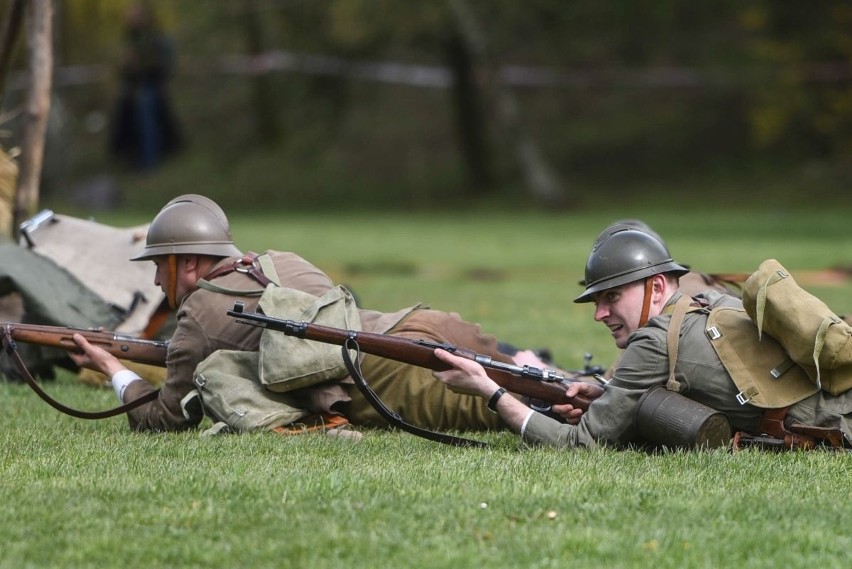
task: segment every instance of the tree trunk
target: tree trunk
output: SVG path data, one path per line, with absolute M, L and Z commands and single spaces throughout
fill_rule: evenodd
M 282 135 L 275 94 L 273 87 L 271 74 L 267 70 L 261 69 L 251 76 L 251 111 L 254 117 L 258 138 L 264 146 L 271 146 L 280 142 Z M 262 15 L 255 0 L 249 0 L 245 6 L 243 21 L 248 54 L 253 57 L 258 57 L 265 52 L 264 33 Z
M 10 68 L 15 49 L 22 25 L 25 4 L 23 0 L 13 0 L 9 5 L 8 10 L 8 14 L 5 20 L 0 38 L 0 100 L 5 91 L 5 84 Z
M 481 89 L 476 82 L 473 59 L 467 44 L 458 32 L 452 31 L 446 43 L 447 59 L 454 78 L 452 90 L 457 131 L 472 190 L 476 195 L 482 195 L 491 190 L 494 177 L 492 171 L 492 160 Z
M 517 100 L 511 89 L 502 84 L 497 66 L 491 59 L 482 27 L 466 0 L 450 0 L 450 5 L 460 33 L 480 70 L 479 76 L 483 78 L 485 90 L 489 93 L 488 98 L 493 101 L 496 108 L 498 125 L 507 145 L 515 155 L 531 196 L 537 203 L 551 207 L 563 207 L 570 201 L 556 172 L 548 163 L 534 140 L 526 134 L 519 113 Z
M 15 201 L 15 192 L 19 169 L 14 157 L 15 152 L 10 153 L 0 147 L 0 235 L 14 238 L 14 233 L 13 213 Z M 2 101 L 5 90 L 6 80 L 9 74 L 13 57 L 22 26 L 25 6 L 24 0 L 13 0 L 8 7 L 8 14 L 4 21 L 2 32 L 0 32 L 0 101 Z
M 16 196 L 13 220 L 13 228 L 17 228 L 23 220 L 35 214 L 38 206 L 40 180 L 44 148 L 44 142 L 50 105 L 51 84 L 53 67 L 52 50 L 52 24 L 53 8 L 51 0 L 30 0 L 26 16 L 28 56 L 30 79 L 24 112 L 21 151 L 20 182 Z

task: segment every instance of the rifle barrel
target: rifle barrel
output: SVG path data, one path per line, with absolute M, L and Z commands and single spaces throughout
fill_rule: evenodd
M 499 385 L 514 393 L 546 401 L 553 404 L 570 404 L 585 411 L 603 390 L 595 397 L 578 396 L 570 398 L 565 395 L 567 384 L 577 380 L 527 366 L 515 366 L 498 362 L 491 362 L 487 356 L 481 356 L 469 350 L 450 345 L 438 344 L 381 334 L 342 329 L 316 324 L 276 318 L 254 312 L 244 312 L 239 302 L 228 313 L 242 323 L 263 327 L 300 338 L 343 346 L 349 340 L 356 340 L 361 352 L 437 371 L 447 371 L 453 367 L 437 358 L 434 352 L 435 348 L 442 348 L 478 362 L 488 370 L 488 375 Z

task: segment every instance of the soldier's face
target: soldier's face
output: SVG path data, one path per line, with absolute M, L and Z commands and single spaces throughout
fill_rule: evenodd
M 194 280 L 187 268 L 187 255 L 177 255 L 175 265 L 171 266 L 169 260 L 169 256 L 160 256 L 152 259 L 156 266 L 155 280 L 155 284 L 161 288 L 169 300 L 170 304 L 173 308 L 179 304 L 181 299 L 193 290 Z
M 596 294 L 594 298 L 596 308 L 594 317 L 596 321 L 601 322 L 609 328 L 617 347 L 622 348 L 626 347 L 628 337 L 639 328 L 644 297 L 645 288 L 643 280 L 630 283 L 602 291 Z

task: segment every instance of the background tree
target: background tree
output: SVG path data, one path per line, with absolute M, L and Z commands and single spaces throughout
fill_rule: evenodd
M 78 0 L 61 4 L 56 17 L 57 82 L 54 107 L 66 109 L 62 147 L 45 155 L 46 163 L 67 160 L 68 168 L 51 187 L 70 197 L 64 177 L 77 182 L 105 171 L 116 178 L 133 205 L 196 180 L 227 204 L 234 186 L 250 188 L 256 203 L 286 200 L 288 207 L 311 208 L 315 203 L 370 206 L 421 207 L 469 201 L 554 204 L 545 192 L 535 194 L 533 181 L 561 189 L 567 205 L 578 207 L 662 188 L 674 195 L 695 182 L 737 190 L 780 182 L 790 190 L 842 188 L 847 181 L 852 113 L 848 43 L 849 6 L 843 0 L 826 0 L 804 7 L 792 1 L 694 3 L 683 0 L 640 1 L 456 0 L 437 2 L 386 0 L 239 0 L 180 3 L 153 0 L 179 46 L 179 68 L 173 84 L 177 109 L 194 144 L 175 166 L 158 173 L 159 184 L 114 173 L 98 153 L 103 146 L 98 125 L 115 86 L 109 54 L 116 53 L 123 3 L 112 0 Z M 6 110 L 20 107 L 21 82 L 15 79 L 3 102 Z M 20 132 L 21 118 L 8 128 Z M 431 79 L 419 83 L 418 72 Z M 0 0 L 6 10 L 13 0 Z
M 15 0 L 9 4 L 2 28 L 0 32 L 0 99 L 5 91 L 6 82 L 10 69 L 13 56 L 23 24 L 24 12 L 24 0 Z M 10 153 L 0 145 L 0 234 L 7 236 L 12 236 L 13 214 L 18 173 L 18 167 L 13 156 L 17 151 Z M 0 112 L 0 129 L 5 122 L 4 115 Z
M 21 112 L 23 126 L 20 148 L 19 182 L 12 198 L 11 219 L 11 229 L 16 237 L 16 229 L 22 220 L 36 213 L 39 200 L 39 190 L 47 117 L 50 107 L 51 82 L 53 69 L 52 50 L 52 25 L 53 7 L 50 0 L 34 0 L 28 3 L 12 1 L 8 7 L 8 17 L 4 27 L 0 55 L 0 75 L 3 79 L 3 87 L 12 60 L 16 40 L 22 35 L 26 37 L 29 84 L 24 105 Z M 4 185 L 8 194 L 9 180 L 14 180 L 16 172 L 8 154 L 4 151 L 2 156 L 4 168 Z M 24 34 L 20 34 L 23 22 Z M 0 90 L 0 94 L 5 94 L 5 90 Z

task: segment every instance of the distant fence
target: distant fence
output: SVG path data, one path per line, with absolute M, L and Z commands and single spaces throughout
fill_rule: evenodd
M 838 83 L 852 80 L 852 65 L 848 62 L 816 62 L 793 67 L 725 68 L 720 67 L 700 69 L 675 67 L 659 67 L 632 69 L 572 70 L 551 67 L 508 65 L 499 67 L 499 80 L 505 85 L 513 87 L 551 88 L 626 87 L 660 89 L 695 88 L 724 85 L 735 86 L 769 81 L 778 82 L 794 76 L 797 82 L 814 83 Z M 448 67 L 387 61 L 354 61 L 339 57 L 272 50 L 258 55 L 228 55 L 215 59 L 182 57 L 177 73 L 179 77 L 229 74 L 250 76 L 277 73 L 293 73 L 323 76 L 346 77 L 358 80 L 436 89 L 448 88 L 452 83 L 452 74 Z M 56 67 L 54 77 L 54 87 L 58 88 L 106 82 L 115 72 L 115 68 L 107 63 Z M 28 84 L 27 72 L 15 72 L 10 77 L 6 88 L 20 90 Z

